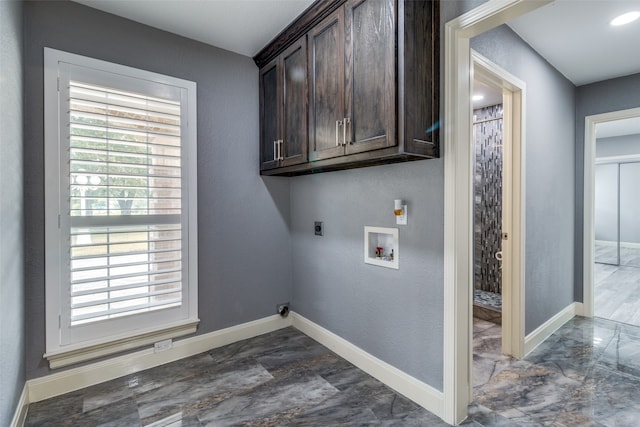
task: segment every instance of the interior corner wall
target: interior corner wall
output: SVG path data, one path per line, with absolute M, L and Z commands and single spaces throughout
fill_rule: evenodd
M 25 127 L 25 170 L 29 171 L 25 178 L 26 276 L 26 378 L 42 376 L 50 372 L 43 355 L 45 351 L 44 198 L 43 167 L 43 47 L 48 47 L 189 80 L 197 82 L 198 138 L 199 316 L 201 321 L 197 332 L 201 334 L 276 314 L 276 304 L 291 299 L 291 246 L 289 230 L 289 182 L 283 178 L 262 178 L 258 171 L 258 69 L 250 58 L 152 28 L 69 1 L 25 1 L 25 117 L 29 118 Z
M 23 117 L 22 98 L 23 92 L 22 65 L 23 3 L 19 1 L 0 1 L 0 112 L 0 193 L 0 301 L 2 305 L 0 312 L 0 425 L 6 426 L 10 424 L 25 382 L 24 343 L 25 331 L 24 316 L 23 215 L 22 178 L 23 172 L 23 134 L 22 127 Z
M 503 25 L 470 40 L 472 48 L 526 83 L 525 202 L 525 334 L 530 333 L 574 301 L 574 272 L 572 267 L 576 258 L 574 245 L 575 233 L 575 86 L 563 76 L 507 26 Z
M 640 107 L 640 73 L 576 87 L 576 109 L 575 122 L 576 144 L 575 150 L 576 154 L 575 179 L 576 185 L 576 216 L 575 220 L 576 226 L 575 253 L 579 255 L 576 257 L 575 270 L 576 281 L 575 292 L 577 301 L 583 301 L 583 272 L 584 264 L 582 256 L 584 244 L 584 236 L 583 232 L 584 224 L 583 218 L 584 192 L 584 155 L 585 133 L 585 120 L 587 116 L 612 112 Z

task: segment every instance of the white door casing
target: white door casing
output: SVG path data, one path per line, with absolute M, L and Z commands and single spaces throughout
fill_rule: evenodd
M 452 424 L 457 424 L 466 418 L 472 392 L 471 372 L 472 352 L 472 319 L 471 315 L 472 299 L 472 213 L 471 146 L 469 142 L 472 134 L 471 69 L 470 38 L 482 33 L 551 2 L 553 0 L 491 0 L 445 24 L 444 104 L 444 212 L 444 355 L 443 366 L 444 420 Z
M 585 119 L 584 152 L 583 229 L 583 313 L 584 317 L 594 317 L 594 274 L 595 212 L 595 162 L 596 140 L 596 124 L 636 117 L 640 117 L 640 107 L 588 116 Z

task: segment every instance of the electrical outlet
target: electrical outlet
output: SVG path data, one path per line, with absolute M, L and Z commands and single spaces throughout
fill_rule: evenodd
M 314 232 L 316 236 L 323 236 L 323 222 L 319 221 L 315 221 L 314 224 Z
M 157 353 L 163 351 L 165 351 L 172 348 L 172 339 L 168 339 L 154 343 L 154 352 Z

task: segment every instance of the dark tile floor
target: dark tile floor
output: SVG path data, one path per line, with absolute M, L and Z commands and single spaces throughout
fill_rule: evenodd
M 576 317 L 566 324 L 532 352 L 522 361 L 501 355 L 501 334 L 500 327 L 481 320 L 474 320 L 474 403 L 470 407 L 470 419 L 483 426 L 617 426 L 640 426 L 640 328 L 607 320 Z
M 440 419 L 393 391 L 293 328 L 288 328 L 165 365 L 31 405 L 27 415 L 26 426 L 284 426 L 448 426 Z M 523 360 L 516 360 L 500 354 L 501 326 L 474 319 L 474 403 L 469 407 L 470 415 L 463 426 L 640 426 L 640 328 L 599 319 L 575 318 L 565 325 Z
M 179 361 L 30 405 L 25 426 L 252 426 L 327 426 L 350 425 L 383 426 L 448 426 L 437 417 L 400 395 L 311 339 L 291 327 L 217 349 Z

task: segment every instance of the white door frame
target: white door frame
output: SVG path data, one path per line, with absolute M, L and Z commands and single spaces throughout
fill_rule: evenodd
M 444 337 L 443 368 L 444 420 L 455 425 L 466 418 L 468 405 L 472 397 L 472 382 L 471 378 L 472 360 L 472 199 L 473 189 L 471 175 L 472 159 L 470 142 L 472 133 L 471 68 L 470 39 L 482 33 L 553 1 L 551 0 L 491 0 L 445 24 L 444 98 L 445 102 L 444 127 L 444 280 Z
M 524 289 L 525 279 L 524 275 L 525 209 L 525 175 L 524 171 L 525 143 L 525 83 L 478 53 L 471 49 L 473 80 L 477 80 L 503 93 L 503 149 L 502 232 L 507 234 L 507 238 L 502 240 L 502 320 L 502 353 L 519 358 L 524 357 Z
M 583 313 L 584 317 L 594 317 L 594 271 L 595 215 L 595 163 L 596 141 L 596 124 L 636 117 L 640 117 L 640 107 L 594 115 L 585 117 L 584 154 L 583 227 Z

